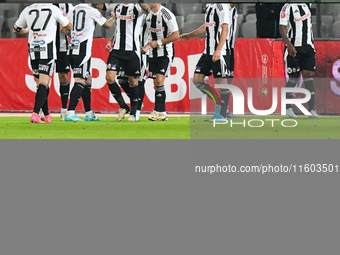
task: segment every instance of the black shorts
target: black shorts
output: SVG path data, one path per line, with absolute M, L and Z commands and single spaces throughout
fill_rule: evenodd
M 68 57 L 67 52 L 59 52 L 58 50 L 57 54 L 56 67 L 56 72 L 59 73 L 68 73 L 70 70 L 69 55 Z
M 307 45 L 300 47 L 296 47 L 297 52 L 295 57 L 288 55 L 288 51 L 286 47 L 285 52 L 285 60 L 287 68 L 287 74 L 289 75 L 297 73 L 304 70 L 312 71 L 314 72 L 316 68 L 315 51 L 312 46 L 308 45 Z
M 149 55 L 145 54 L 141 54 L 141 75 L 139 77 L 139 81 L 146 80 L 147 78 L 147 72 L 149 64 Z M 117 74 L 117 79 L 122 80 L 128 80 L 128 76 L 126 74 L 125 69 L 124 71 L 122 67 Z
M 70 62 L 73 72 L 73 77 L 76 78 L 81 78 L 86 80 L 91 73 L 90 74 L 91 66 L 91 57 L 87 60 L 84 62 L 82 62 L 86 59 L 86 55 L 70 55 L 70 59 L 69 57 Z
M 198 62 L 196 66 L 195 73 L 196 74 L 204 74 L 205 76 L 209 76 L 214 75 L 214 78 L 230 78 L 233 76 L 233 72 L 231 69 L 231 54 L 226 55 L 222 56 L 220 60 L 216 62 L 212 62 L 212 55 L 203 54 Z
M 149 78 L 155 79 L 157 74 L 160 74 L 165 76 L 166 78 L 169 75 L 172 64 L 173 59 L 168 58 L 170 57 L 163 56 L 165 57 L 161 57 L 151 58 L 149 60 Z
M 112 50 L 109 55 L 107 62 L 107 71 L 114 71 L 118 72 L 124 69 L 125 75 L 137 77 L 141 75 L 141 68 L 140 57 L 137 52 L 133 51 L 124 51 Z
M 34 59 L 36 60 L 31 60 L 31 66 L 33 74 L 36 79 L 39 79 L 39 74 L 44 74 L 49 76 L 50 78 L 52 75 L 54 70 L 55 64 L 55 60 L 53 59 Z

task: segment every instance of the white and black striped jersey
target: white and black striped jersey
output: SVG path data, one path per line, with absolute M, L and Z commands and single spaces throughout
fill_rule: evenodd
M 148 15 L 146 21 L 149 32 L 149 42 L 161 40 L 168 37 L 173 33 L 179 30 L 177 22 L 174 14 L 170 10 L 163 6 L 162 5 L 157 13 L 151 11 Z M 172 41 L 171 43 L 165 44 L 161 46 L 154 49 L 150 48 L 150 58 L 153 58 L 166 56 L 172 58 L 174 55 L 174 45 Z
M 103 26 L 106 21 L 106 18 L 102 16 L 98 9 L 93 8 L 87 4 L 79 4 L 69 11 L 68 17 L 73 25 L 73 29 L 71 32 L 71 41 L 69 47 L 69 54 L 76 55 L 86 55 L 83 61 L 86 62 L 91 56 L 93 37 L 96 22 L 99 26 Z
M 143 14 L 145 13 L 139 4 L 118 4 L 115 9 L 114 12 L 116 16 L 116 26 L 115 35 L 113 43 L 113 50 L 133 51 L 140 50 L 140 34 L 143 18 Z
M 230 9 L 230 22 L 228 28 L 227 46 L 228 51 L 229 50 L 234 49 L 235 45 L 236 36 L 237 28 L 237 23 L 238 15 L 236 7 L 235 6 L 231 8 Z
M 296 47 L 300 47 L 306 45 L 311 45 L 314 49 L 314 41 L 313 36 L 311 15 L 310 4 L 285 4 L 282 9 L 280 15 L 280 25 L 287 26 L 287 36 L 291 43 Z
M 55 42 L 57 27 L 57 22 L 63 26 L 67 26 L 69 22 L 68 18 L 62 12 L 59 8 L 51 4 L 33 4 L 26 7 L 21 13 L 17 21 L 15 22 L 14 29 L 24 28 L 28 27 L 29 31 L 28 41 L 29 45 L 29 50 L 31 60 L 40 59 L 56 59 L 56 47 Z
M 60 31 L 60 24 L 58 24 L 57 29 L 56 40 L 56 44 L 57 50 L 59 50 L 61 52 L 67 52 L 68 46 L 68 39 L 66 35 Z M 66 16 L 69 12 L 73 7 L 73 5 L 69 3 L 55 3 L 52 5 L 56 5 Z
M 226 4 L 207 4 L 205 12 L 206 39 L 206 45 L 205 49 L 204 54 L 213 55 L 219 43 L 221 33 L 222 29 L 222 24 L 228 24 L 229 27 L 230 19 L 230 15 L 229 11 L 230 5 Z M 226 41 L 221 51 L 221 55 L 226 55 L 227 44 Z

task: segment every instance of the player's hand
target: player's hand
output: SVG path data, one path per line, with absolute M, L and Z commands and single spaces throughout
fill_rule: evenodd
M 287 45 L 288 50 L 288 54 L 293 57 L 295 57 L 297 52 L 294 46 L 290 43 L 290 44 Z
M 214 62 L 216 62 L 220 60 L 221 54 L 221 50 L 216 50 L 213 55 L 212 60 Z
M 181 42 L 182 42 L 186 41 L 190 39 L 189 34 L 182 34 L 180 37 Z
M 29 29 L 27 28 L 25 29 L 20 30 L 22 31 L 22 34 L 26 34 L 29 33 Z
M 146 46 L 141 47 L 141 53 L 145 54 L 146 53 L 149 51 L 149 45 L 144 45 Z
M 105 50 L 109 52 L 111 51 L 112 44 L 111 41 L 109 41 L 106 46 Z
M 115 15 L 114 11 L 109 12 L 111 13 L 111 17 L 115 17 Z
M 158 46 L 158 42 L 156 41 L 152 41 L 151 43 L 150 41 L 150 46 L 153 48 L 157 48 Z

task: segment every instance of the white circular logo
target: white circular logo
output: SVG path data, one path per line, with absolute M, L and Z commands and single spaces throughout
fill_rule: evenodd
M 263 64 L 267 64 L 269 59 L 267 55 L 265 54 L 262 56 L 262 60 Z

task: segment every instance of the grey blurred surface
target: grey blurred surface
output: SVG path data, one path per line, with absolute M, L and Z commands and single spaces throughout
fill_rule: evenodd
M 124 140 L 63 140 L 28 141 L 2 140 L 0 148 L 1 169 L 0 174 L 0 244 L 1 254 L 12 255 L 53 255 L 68 254 L 77 255 L 110 254 L 171 255 L 175 254 L 212 255 L 226 254 L 241 255 L 284 255 L 289 254 L 312 255 L 323 254 L 332 255 L 338 254 L 340 228 L 338 218 L 339 204 L 339 177 L 323 175 L 318 177 L 306 176 L 278 175 L 270 176 L 198 175 L 193 171 L 196 164 L 253 164 L 262 163 L 283 164 L 320 161 L 338 163 L 339 142 L 335 141 L 321 141 L 199 140 L 195 141 L 183 140 L 136 141 Z

